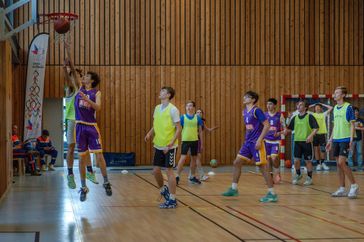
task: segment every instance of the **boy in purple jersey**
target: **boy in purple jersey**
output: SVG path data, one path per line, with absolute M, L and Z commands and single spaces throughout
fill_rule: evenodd
M 270 98 L 267 102 L 267 108 L 268 112 L 264 113 L 270 125 L 270 129 L 265 137 L 265 145 L 267 154 L 267 158 L 269 162 L 269 164 L 272 168 L 274 180 L 274 183 L 278 184 L 281 180 L 280 172 L 279 168 L 280 164 L 279 153 L 279 146 L 281 138 L 281 134 L 282 134 L 285 127 L 285 121 L 283 115 L 279 112 L 276 111 L 277 100 L 274 98 Z
M 80 199 L 82 202 L 86 200 L 86 196 L 89 190 L 86 185 L 86 163 L 87 161 L 86 156 L 90 156 L 90 152 L 96 154 L 97 162 L 101 170 L 104 180 L 103 186 L 105 189 L 107 196 L 111 196 L 112 192 L 111 185 L 108 180 L 105 160 L 102 153 L 101 139 L 96 120 L 96 111 L 101 111 L 101 92 L 96 89 L 100 81 L 98 74 L 93 72 L 87 72 L 87 74 L 83 76 L 80 90 L 78 92 L 75 98 L 76 133 L 76 140 L 80 157 L 80 163 L 79 167 L 81 180 Z
M 244 103 L 246 107 L 243 112 L 243 116 L 246 128 L 245 141 L 238 154 L 234 162 L 233 180 L 232 185 L 227 191 L 222 194 L 224 196 L 238 196 L 238 191 L 237 186 L 241 173 L 242 164 L 244 160 L 247 161 L 254 159 L 256 165 L 259 165 L 268 187 L 268 191 L 267 195 L 261 198 L 259 202 L 275 202 L 279 200 L 273 189 L 273 181 L 271 176 L 269 173 L 269 167 L 267 163 L 264 141 L 263 139 L 267 133 L 270 126 L 262 110 L 255 105 L 259 98 L 258 94 L 252 91 L 248 91 L 244 96 Z

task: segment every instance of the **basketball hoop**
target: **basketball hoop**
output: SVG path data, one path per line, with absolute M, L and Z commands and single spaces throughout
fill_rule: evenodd
M 56 30 L 54 31 L 55 35 L 54 37 L 55 43 L 61 42 L 65 42 L 69 44 L 71 41 L 71 28 L 75 28 L 74 27 L 78 21 L 78 15 L 73 13 L 60 12 L 58 13 L 40 14 L 39 17 L 39 24 L 55 23 L 60 20 L 66 20 L 69 24 L 69 30 L 68 30 L 64 33 L 58 33 Z

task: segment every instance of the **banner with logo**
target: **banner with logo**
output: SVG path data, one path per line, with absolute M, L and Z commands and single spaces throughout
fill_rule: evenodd
M 39 137 L 41 135 L 42 125 L 42 117 L 44 86 L 44 82 L 46 62 L 47 51 L 49 39 L 49 33 L 40 33 L 34 37 L 30 45 L 28 52 L 28 60 L 27 75 L 25 103 L 24 124 L 24 140 L 26 140 Z

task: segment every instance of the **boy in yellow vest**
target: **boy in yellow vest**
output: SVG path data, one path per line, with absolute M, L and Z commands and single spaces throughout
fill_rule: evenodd
M 346 164 L 347 159 L 353 143 L 355 135 L 355 118 L 353 109 L 350 103 L 344 101 L 347 91 L 346 87 L 340 86 L 334 90 L 333 97 L 337 104 L 335 105 L 333 113 L 334 115 L 334 120 L 333 131 L 329 140 L 328 144 L 326 146 L 326 150 L 329 151 L 333 148 L 333 154 L 336 159 L 340 185 L 339 189 L 335 192 L 331 194 L 334 197 L 343 197 L 347 196 L 350 198 L 356 198 L 358 194 L 359 188 L 358 184 L 356 184 L 355 179 L 350 168 Z M 345 175 L 349 180 L 351 184 L 349 193 L 346 193 L 345 188 Z
M 314 135 L 316 134 L 319 127 L 315 118 L 311 114 L 307 113 L 308 106 L 306 100 L 300 100 L 297 104 L 297 110 L 299 113 L 291 119 L 289 124 L 285 132 L 285 136 L 290 131 L 294 130 L 294 164 L 296 173 L 293 177 L 292 182 L 293 185 L 297 185 L 302 178 L 301 169 L 301 164 L 302 155 L 306 163 L 307 171 L 307 176 L 304 185 L 307 186 L 312 184 L 312 176 L 313 168 L 312 164 L 313 154 L 313 148 L 312 143 Z
M 315 118 L 319 126 L 319 129 L 317 133 L 314 137 L 313 142 L 315 158 L 317 162 L 316 170 L 319 171 L 323 170 L 328 171 L 329 167 L 325 164 L 325 160 L 326 154 L 325 155 L 326 138 L 327 132 L 326 119 L 327 117 L 333 109 L 333 107 L 322 103 L 317 103 L 309 106 L 311 107 L 309 108 L 314 107 L 315 112 L 311 114 L 315 117 Z M 324 113 L 323 111 L 323 107 L 327 108 L 327 109 Z
M 177 204 L 176 197 L 176 182 L 173 168 L 175 165 L 175 157 L 178 144 L 178 137 L 181 131 L 180 116 L 178 109 L 169 101 L 174 97 L 176 91 L 171 87 L 162 87 L 158 98 L 161 100 L 161 104 L 156 106 L 153 117 L 154 119 L 153 126 L 146 136 L 144 141 L 148 141 L 154 134 L 153 144 L 154 142 L 154 159 L 153 163 L 154 167 L 153 171 L 157 184 L 160 189 L 160 193 L 165 199 L 164 203 L 160 204 L 160 208 L 165 209 L 172 208 L 176 208 Z M 164 185 L 163 177 L 161 171 L 161 167 L 165 167 L 167 170 L 168 182 L 168 186 Z
M 178 163 L 176 181 L 178 185 L 180 179 L 180 175 L 183 169 L 183 166 L 187 157 L 188 151 L 190 151 L 191 155 L 191 175 L 189 181 L 193 184 L 201 184 L 200 180 L 196 178 L 195 174 L 196 170 L 196 162 L 198 153 L 199 143 L 199 137 L 200 139 L 200 149 L 203 150 L 203 138 L 202 134 L 203 130 L 202 131 L 203 122 L 200 116 L 195 113 L 195 102 L 190 100 L 186 104 L 186 109 L 187 113 L 181 116 L 182 136 L 182 148 L 181 155 L 180 159 Z

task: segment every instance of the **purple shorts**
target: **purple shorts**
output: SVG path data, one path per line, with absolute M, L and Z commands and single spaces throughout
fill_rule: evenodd
M 101 137 L 97 126 L 88 125 L 77 123 L 76 126 L 76 139 L 78 150 L 80 154 L 90 151 L 92 153 L 97 153 L 102 152 Z
M 266 156 L 266 154 L 264 142 L 262 144 L 260 150 L 256 150 L 255 147 L 255 143 L 248 142 L 250 143 L 244 143 L 243 145 L 239 151 L 238 156 L 243 159 L 247 160 L 251 160 L 254 159 L 256 165 L 263 165 L 267 163 Z
M 277 143 L 272 143 L 264 142 L 265 144 L 266 151 L 267 157 L 274 156 L 278 156 L 279 152 L 279 144 Z

